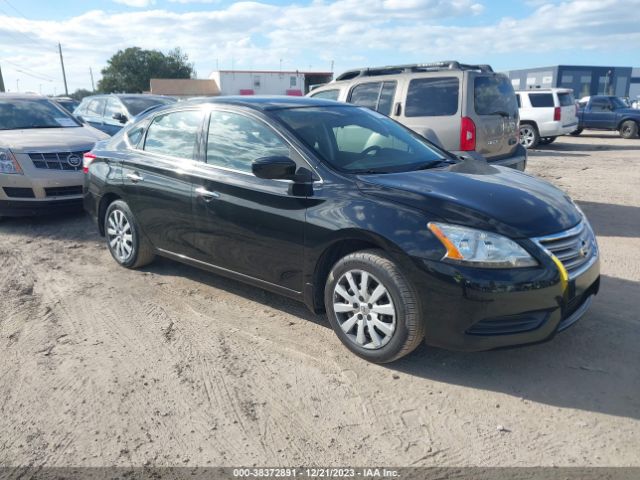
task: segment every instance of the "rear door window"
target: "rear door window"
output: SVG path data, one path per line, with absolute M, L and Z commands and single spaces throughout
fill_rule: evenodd
M 508 78 L 502 75 L 494 75 L 492 76 L 479 76 L 474 79 L 474 106 L 475 110 L 478 115 L 493 115 L 506 113 L 513 117 L 517 114 L 517 102 L 515 93 L 511 84 Z
M 389 81 L 387 82 L 377 82 L 363 83 L 355 86 L 351 91 L 348 102 L 364 107 L 369 108 L 385 115 L 389 115 L 391 111 L 396 89 L 396 81 Z
M 568 92 L 566 93 L 559 93 L 558 96 L 559 102 L 561 106 L 571 106 L 575 104 L 575 99 L 572 93 Z
M 339 96 L 340 90 L 334 89 L 332 90 L 327 90 L 315 93 L 310 96 L 313 98 L 332 100 L 337 100 Z
M 202 121 L 202 113 L 199 111 L 189 110 L 172 112 L 155 117 L 152 122 L 147 131 L 144 147 L 145 151 L 179 158 L 192 159 L 194 155 L 198 133 L 201 127 Z
M 450 116 L 456 114 L 458 110 L 459 100 L 459 79 L 455 77 L 441 77 L 437 78 L 429 78 L 415 79 L 410 81 L 406 100 L 405 115 L 407 117 L 442 116 Z
M 543 108 L 554 107 L 554 102 L 552 93 L 541 93 L 539 94 L 530 94 L 529 96 L 532 107 L 537 108 Z

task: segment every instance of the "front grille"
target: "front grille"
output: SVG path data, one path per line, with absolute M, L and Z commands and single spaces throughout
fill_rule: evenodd
M 37 153 L 30 153 L 28 154 L 35 167 L 41 169 L 72 171 L 78 171 L 82 169 L 82 161 L 83 155 L 87 151 L 76 151 Z
M 4 192 L 8 197 L 15 198 L 35 198 L 34 191 L 30 188 L 3 187 Z
M 83 192 L 83 186 L 69 186 L 67 187 L 49 187 L 44 189 L 47 197 L 55 197 L 64 196 L 81 195 Z
M 531 331 L 541 327 L 545 322 L 549 315 L 549 311 L 534 311 L 525 313 L 500 317 L 484 319 L 474 324 L 465 332 L 469 335 L 504 335 L 521 333 Z
M 584 266 L 590 263 L 598 254 L 598 249 L 595 236 L 588 222 L 584 221 L 575 227 L 560 233 L 541 237 L 534 239 L 542 248 L 554 255 L 560 260 L 567 271 L 570 277 L 578 274 Z

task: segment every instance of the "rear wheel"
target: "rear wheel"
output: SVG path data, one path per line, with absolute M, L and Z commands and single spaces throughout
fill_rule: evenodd
M 131 211 L 126 203 L 121 200 L 117 200 L 110 204 L 106 211 L 104 229 L 108 247 L 111 254 L 116 261 L 121 265 L 128 268 L 137 268 L 145 265 L 151 262 L 155 256 L 153 248 L 150 243 L 141 231 Z
M 553 143 L 556 139 L 557 137 L 553 136 L 555 137 L 541 137 L 539 141 L 539 144 L 542 145 L 547 145 Z
M 635 121 L 631 120 L 626 120 L 628 121 L 623 122 L 619 132 L 621 137 L 628 139 L 635 138 L 638 134 L 638 125 Z
M 527 149 L 535 148 L 538 144 L 540 139 L 539 134 L 537 128 L 533 125 L 528 123 L 524 123 L 520 125 L 520 141 L 521 145 Z
M 381 252 L 376 250 L 366 250 L 347 255 L 336 263 L 328 276 L 325 289 L 325 305 L 330 323 L 342 343 L 353 352 L 366 360 L 377 363 L 387 363 L 402 357 L 414 350 L 424 338 L 424 323 L 420 314 L 418 297 L 413 287 L 396 264 Z
M 570 135 L 575 136 L 577 136 L 581 134 L 583 130 L 582 128 L 579 128 L 570 133 Z

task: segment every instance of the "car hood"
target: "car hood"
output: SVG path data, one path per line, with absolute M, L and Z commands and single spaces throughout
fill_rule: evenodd
M 449 167 L 401 173 L 357 176 L 358 187 L 363 193 L 383 197 L 429 213 L 443 221 L 497 232 L 513 238 L 536 237 L 569 229 L 579 223 L 582 217 L 575 205 L 566 194 L 549 183 L 510 168 L 489 166 L 485 161 L 468 159 Z
M 35 150 L 62 151 L 69 151 L 88 150 L 92 148 L 95 142 L 109 138 L 109 136 L 92 127 L 86 126 L 80 127 L 35 129 L 11 130 L 0 130 L 0 147 L 9 148 L 16 153 Z

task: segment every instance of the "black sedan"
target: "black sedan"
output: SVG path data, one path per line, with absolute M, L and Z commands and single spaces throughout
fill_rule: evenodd
M 479 160 L 454 157 L 389 118 L 364 108 L 323 100 L 304 98 L 226 97 L 159 108 L 85 154 L 85 207 L 96 220 L 114 259 L 124 267 L 137 268 L 162 255 L 304 301 L 315 312 L 325 311 L 338 337 L 353 352 L 373 362 L 390 362 L 412 351 L 424 339 L 431 345 L 460 350 L 479 350 L 544 341 L 582 317 L 599 287 L 598 246 L 589 222 L 568 196 L 550 184 L 512 169 L 491 166 Z

